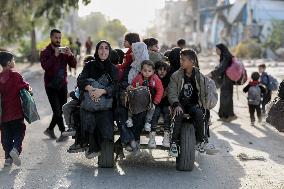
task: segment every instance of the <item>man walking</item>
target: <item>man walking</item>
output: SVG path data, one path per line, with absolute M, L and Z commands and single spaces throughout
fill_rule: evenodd
M 76 68 L 77 63 L 75 58 L 69 47 L 60 47 L 61 43 L 61 32 L 56 29 L 51 29 L 50 36 L 51 42 L 45 49 L 41 51 L 40 56 L 41 67 L 45 70 L 44 78 L 45 88 L 48 97 L 53 113 L 52 119 L 50 124 L 48 128 L 43 133 L 53 139 L 57 139 L 54 133 L 54 129 L 57 124 L 61 132 L 61 134 L 57 141 L 57 142 L 61 142 L 69 138 L 62 136 L 62 132 L 64 132 L 65 128 L 62 115 L 62 107 L 67 101 L 67 63 L 71 68 Z

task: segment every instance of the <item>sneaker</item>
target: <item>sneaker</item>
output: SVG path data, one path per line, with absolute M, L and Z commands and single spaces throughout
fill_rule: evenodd
M 169 131 L 165 131 L 164 133 L 164 137 L 162 143 L 163 146 L 169 148 L 170 146 L 170 132 Z
M 169 152 L 170 156 L 174 157 L 178 157 L 178 148 L 176 144 L 177 143 L 173 143 L 170 145 L 170 149 Z
M 237 119 L 238 118 L 235 114 L 234 116 L 231 116 L 226 119 L 226 122 L 231 122 Z
M 92 159 L 96 157 L 101 155 L 101 154 L 100 150 L 99 152 L 92 151 L 94 152 L 89 152 L 89 151 L 88 149 L 85 153 L 85 157 L 88 159 Z
M 13 162 L 13 159 L 11 158 L 7 158 L 9 159 L 5 159 L 4 166 L 5 167 L 11 166 Z
M 219 152 L 219 149 L 218 151 L 214 145 L 209 143 L 205 143 L 204 150 L 205 148 L 206 154 L 213 155 L 214 155 Z
M 205 143 L 204 142 L 200 142 L 196 144 L 195 149 L 197 151 L 201 153 L 204 153 L 205 151 Z
M 251 126 L 255 126 L 255 124 L 253 120 L 251 123 Z
M 55 141 L 58 142 L 63 142 L 67 140 L 68 140 L 69 137 L 67 136 L 63 136 L 61 133 L 60 137 Z
M 149 123 L 145 123 L 144 127 L 145 131 L 150 132 L 151 130 L 151 124 Z
M 70 128 L 66 131 L 62 132 L 62 135 L 66 137 L 67 136 L 75 136 L 76 134 L 76 130 L 74 128 Z
M 129 118 L 126 122 L 127 127 L 133 127 L 133 122 L 131 118 Z
M 71 145 L 67 151 L 69 153 L 76 153 L 86 151 L 84 150 L 86 149 L 79 144 L 75 144 L 75 143 Z
M 22 165 L 21 164 L 21 161 L 19 157 L 19 153 L 17 149 L 13 148 L 10 152 L 9 155 L 10 155 L 12 159 L 14 164 L 18 166 Z
M 148 147 L 151 148 L 156 148 L 156 141 L 155 140 L 156 132 L 150 132 L 149 134 L 149 138 L 150 138 L 148 143 Z
M 45 135 L 49 137 L 51 138 L 49 139 L 56 139 L 57 138 L 55 134 L 54 135 L 54 131 L 47 128 L 44 132 Z

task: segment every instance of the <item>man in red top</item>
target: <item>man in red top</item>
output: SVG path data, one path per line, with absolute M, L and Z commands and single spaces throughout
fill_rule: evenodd
M 89 55 L 91 54 L 93 43 L 91 40 L 91 38 L 89 35 L 88 39 L 85 44 L 86 50 L 86 54 Z
M 24 122 L 24 117 L 21 105 L 20 97 L 19 93 L 21 89 L 26 89 L 32 91 L 28 83 L 24 81 L 23 77 L 17 72 L 13 69 L 15 65 L 14 55 L 12 53 L 5 51 L 0 51 L 0 63 L 3 68 L 2 72 L 0 74 L 0 93 L 1 99 L 0 99 L 2 111 L 2 115 L 0 115 L 0 119 L 1 139 L 2 145 L 5 152 L 5 161 L 4 166 L 9 166 L 13 163 L 20 167 L 21 163 L 19 156 L 22 150 L 22 142 L 24 138 L 25 134 L 26 126 Z
M 45 131 L 44 134 L 48 136 L 53 139 L 56 139 L 56 137 L 54 133 L 54 129 L 57 124 L 61 133 L 60 137 L 57 140 L 58 143 L 65 140 L 69 138 L 62 135 L 65 130 L 62 114 L 62 107 L 67 101 L 67 63 L 71 68 L 76 68 L 76 64 L 77 64 L 76 60 L 69 47 L 63 47 L 65 48 L 60 47 L 61 41 L 61 33 L 58 29 L 53 29 L 50 33 L 51 42 L 45 49 L 41 51 L 40 56 L 41 67 L 45 70 L 44 79 L 46 92 L 53 112 L 52 120 L 49 126 Z

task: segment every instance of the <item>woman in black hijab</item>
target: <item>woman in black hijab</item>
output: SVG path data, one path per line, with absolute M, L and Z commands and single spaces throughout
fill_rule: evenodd
M 224 44 L 220 44 L 216 45 L 216 52 L 220 57 L 220 64 L 211 73 L 212 78 L 214 79 L 217 85 L 221 85 L 220 100 L 220 107 L 218 115 L 219 113 L 220 120 L 229 122 L 235 119 L 236 119 L 236 117 L 233 110 L 233 81 L 232 81 L 227 77 L 226 72 L 227 68 L 231 65 L 233 56 L 228 49 Z
M 83 69 L 81 73 L 78 77 L 77 82 L 78 86 L 81 91 L 88 91 L 90 96 L 94 100 L 98 99 L 102 96 L 105 95 L 109 97 L 115 97 L 117 93 L 118 73 L 116 66 L 111 63 L 110 56 L 111 48 L 110 44 L 106 41 L 100 41 L 96 46 L 96 51 L 94 56 L 95 60 L 88 62 Z M 82 128 L 88 133 L 89 143 L 89 148 L 86 152 L 86 157 L 90 159 L 100 155 L 102 141 L 105 140 L 113 142 L 114 138 L 113 123 L 113 114 L 112 109 L 94 112 L 91 112 L 84 110 L 81 108 L 80 112 Z M 104 74 L 108 75 L 110 84 L 104 89 L 95 89 L 91 86 L 91 82 L 87 79 L 92 79 L 97 80 Z M 84 95 L 81 95 L 81 100 L 83 100 L 82 97 Z

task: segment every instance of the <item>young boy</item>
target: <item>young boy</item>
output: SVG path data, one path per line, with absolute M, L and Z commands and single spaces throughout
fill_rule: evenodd
M 156 108 L 152 119 L 151 126 L 151 132 L 149 136 L 150 139 L 148 143 L 149 148 L 155 148 L 156 146 L 155 136 L 156 132 L 156 127 L 158 123 L 161 114 L 163 115 L 164 127 L 164 137 L 162 143 L 163 147 L 170 147 L 170 120 L 171 122 L 170 113 L 170 106 L 167 95 L 167 90 L 170 79 L 170 77 L 168 73 L 169 69 L 169 65 L 166 63 L 162 61 L 158 61 L 155 65 L 155 69 L 157 74 L 162 82 L 164 90 L 163 98 L 162 99 L 160 103 Z
M 173 157 L 178 157 L 178 151 L 177 147 L 179 143 L 181 130 L 183 119 L 184 114 L 188 114 L 192 117 L 194 124 L 196 132 L 196 150 L 201 152 L 205 152 L 205 121 L 204 117 L 205 109 L 207 105 L 207 100 L 205 97 L 207 93 L 207 86 L 204 85 L 205 76 L 200 73 L 198 68 L 195 68 L 194 65 L 198 65 L 198 59 L 196 54 L 194 50 L 190 49 L 183 49 L 180 54 L 181 54 L 180 62 L 181 68 L 172 74 L 168 88 L 168 98 L 173 110 L 174 125 L 171 144 L 170 149 L 170 155 Z
M 272 93 L 272 92 L 269 88 L 269 77 L 267 73 L 266 72 L 266 65 L 264 64 L 262 64 L 258 66 L 259 70 L 260 78 L 260 83 L 263 84 L 266 88 L 266 93 L 264 93 L 262 97 L 261 106 L 262 113 L 264 116 L 266 112 L 265 107 L 271 99 Z
M 3 148 L 5 152 L 5 161 L 4 166 L 11 166 L 13 162 L 15 165 L 20 166 L 21 162 L 19 156 L 22 150 L 22 144 L 25 134 L 26 126 L 24 122 L 24 117 L 22 109 L 21 104 L 19 93 L 21 89 L 25 89 L 31 91 L 28 83 L 24 81 L 23 77 L 17 72 L 13 70 L 15 64 L 14 55 L 10 52 L 4 51 L 0 51 L 0 63 L 3 69 L 0 75 L 0 88 L 2 112 L 0 130 L 1 128 L 1 140 Z
M 160 102 L 162 98 L 164 90 L 163 87 L 162 83 L 158 76 L 155 73 L 155 67 L 153 63 L 149 60 L 146 60 L 142 62 L 141 67 L 141 73 L 136 76 L 133 80 L 132 83 L 132 87 L 137 88 L 135 87 L 142 86 L 148 86 L 152 97 L 153 102 L 152 108 L 147 112 L 146 121 L 144 127 L 145 131 L 151 131 L 151 122 L 155 109 L 155 108 Z M 133 119 L 130 116 L 129 119 Z
M 251 125 L 254 126 L 255 124 L 255 110 L 257 113 L 257 115 L 259 123 L 263 122 L 262 121 L 261 108 L 260 109 L 261 99 L 261 95 L 266 93 L 265 85 L 264 87 L 259 81 L 260 76 L 258 72 L 253 72 L 251 76 L 252 80 L 243 90 L 246 93 L 248 93 L 248 102 L 250 117 L 251 121 Z

